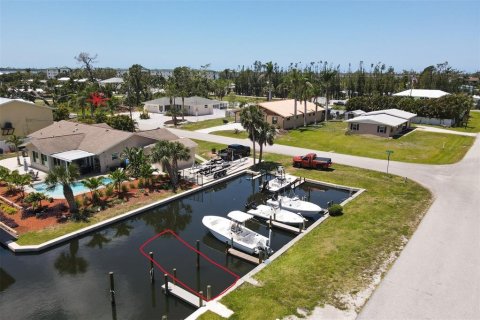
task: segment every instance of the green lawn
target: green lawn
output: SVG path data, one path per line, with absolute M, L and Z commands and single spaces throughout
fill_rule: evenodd
M 470 118 L 467 127 L 450 127 L 452 128 L 439 126 L 429 125 L 425 125 L 421 124 L 424 126 L 428 126 L 443 129 L 461 132 L 472 133 L 479 133 L 480 131 L 480 110 L 470 111 Z
M 181 126 L 180 129 L 188 130 L 193 131 L 222 125 L 224 124 L 223 120 L 226 119 L 230 122 L 234 121 L 234 117 L 227 117 L 225 118 L 213 119 L 196 122 L 187 123 L 187 124 Z
M 335 165 L 333 171 L 320 171 L 291 168 L 290 157 L 270 154 L 266 154 L 267 160 L 283 164 L 289 173 L 313 179 L 368 189 L 361 196 L 345 206 L 343 216 L 330 218 L 311 232 L 280 257 L 260 272 L 255 277 L 263 286 L 258 287 L 245 283 L 220 301 L 235 312 L 231 319 L 272 319 L 281 318 L 296 313 L 297 308 L 305 308 L 311 310 L 317 305 L 330 304 L 338 308 L 344 308 L 342 301 L 338 298 L 340 294 L 354 294 L 364 289 L 371 281 L 374 274 L 379 271 L 381 264 L 393 253 L 398 253 L 402 246 L 404 240 L 410 238 L 430 204 L 432 197 L 429 191 L 413 181 L 405 181 L 400 177 L 347 166 Z M 200 319 L 221 319 L 212 313 L 208 313 Z
M 415 131 L 398 139 L 391 139 L 383 138 L 371 135 L 345 135 L 347 123 L 341 122 L 329 122 L 317 128 L 313 127 L 301 128 L 294 130 L 290 130 L 287 134 L 280 136 L 276 139 L 275 143 L 317 150 L 330 151 L 345 154 L 382 159 L 386 159 L 386 150 L 394 150 L 390 160 L 406 162 L 433 164 L 447 164 L 454 163 L 462 159 L 474 141 L 474 137 L 469 137 L 454 135 Z
M 246 131 L 241 131 L 237 133 L 233 130 L 225 130 L 221 131 L 217 131 L 210 133 L 213 134 L 228 137 L 236 138 L 240 139 L 244 139 L 248 138 L 248 135 Z

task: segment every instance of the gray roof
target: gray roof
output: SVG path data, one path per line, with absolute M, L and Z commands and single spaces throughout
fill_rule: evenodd
M 151 130 L 132 133 L 114 129 L 105 124 L 87 125 L 89 124 L 78 123 L 62 120 L 29 135 L 30 141 L 24 145 L 33 145 L 40 151 L 45 154 L 53 154 L 73 150 L 81 150 L 95 154 L 99 154 L 135 136 L 142 137 L 145 141 L 144 145 L 154 144 L 157 141 L 166 140 L 183 142 L 188 148 L 193 142 L 189 143 L 185 140 L 180 138 L 166 129 L 162 128 Z
M 193 96 L 191 97 L 185 97 L 184 100 L 184 104 L 188 106 L 200 105 L 205 106 L 203 105 L 216 104 L 225 103 L 225 102 L 217 100 L 209 99 L 202 97 L 197 96 Z M 170 105 L 170 97 L 163 97 L 161 98 L 160 98 L 144 102 L 144 104 L 157 105 Z M 182 101 L 182 97 L 175 97 L 175 104 L 180 105 L 181 105 Z

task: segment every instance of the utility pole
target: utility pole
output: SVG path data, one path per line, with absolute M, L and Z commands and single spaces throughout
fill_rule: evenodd
M 387 156 L 387 175 L 389 172 L 389 165 L 390 155 L 395 152 L 391 150 L 386 150 Z

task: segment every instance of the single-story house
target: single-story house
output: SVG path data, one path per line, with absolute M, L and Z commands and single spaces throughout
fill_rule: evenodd
M 356 134 L 371 134 L 386 137 L 390 137 L 399 134 L 409 128 L 412 120 L 416 115 L 416 114 L 396 109 L 389 109 L 377 111 L 369 112 L 362 115 L 346 121 L 348 124 L 348 132 Z
M 190 148 L 191 156 L 188 161 L 179 163 L 179 167 L 184 168 L 191 166 L 194 160 L 197 144 L 191 140 L 180 138 L 166 129 L 162 128 L 147 131 L 131 132 L 116 130 L 104 123 L 91 125 L 62 120 L 29 135 L 29 139 L 25 146 L 31 160 L 31 167 L 47 172 L 55 166 L 75 163 L 80 169 L 81 174 L 94 173 L 105 173 L 122 165 L 121 154 L 126 147 L 143 147 L 147 155 L 155 143 L 162 140 L 178 141 Z
M 6 140 L 13 135 L 24 137 L 31 133 L 48 126 L 53 123 L 53 109 L 46 106 L 40 106 L 28 101 L 18 99 L 0 98 L 0 148 L 5 151 L 8 147 Z
M 304 115 L 306 118 L 306 123 L 311 124 L 317 122 L 321 122 L 324 118 L 325 109 L 323 107 L 317 106 L 313 103 L 307 101 L 307 113 L 304 114 L 305 107 L 303 101 L 297 101 L 297 114 L 295 118 L 295 114 L 294 99 L 289 99 L 285 100 L 281 100 L 259 103 L 258 105 L 265 115 L 265 118 L 267 122 L 279 128 L 286 130 L 296 127 L 300 127 L 304 125 Z M 240 115 L 241 109 L 235 112 L 235 121 L 240 123 Z
M 349 111 L 344 113 L 345 119 L 346 120 L 348 120 L 365 114 L 366 112 L 362 110 L 355 110 L 353 111 Z
M 416 99 L 424 99 L 439 98 L 446 95 L 450 94 L 446 92 L 441 90 L 423 89 L 410 89 L 397 93 L 393 94 L 393 96 L 412 97 Z
M 227 108 L 228 102 L 221 101 L 204 98 L 202 97 L 195 96 L 191 97 L 184 97 L 184 114 L 192 116 L 201 115 L 208 115 L 213 114 L 213 109 L 216 108 L 220 109 Z M 161 98 L 144 102 L 144 110 L 149 112 L 156 113 L 164 113 L 169 111 L 172 107 L 170 104 L 170 97 L 163 97 Z M 180 110 L 182 106 L 182 97 L 173 97 L 173 106 Z

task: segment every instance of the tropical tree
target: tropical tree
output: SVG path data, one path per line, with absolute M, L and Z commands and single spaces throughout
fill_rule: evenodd
M 173 70 L 173 76 L 175 83 L 177 93 L 179 94 L 182 100 L 182 108 L 181 110 L 182 120 L 184 120 L 184 101 L 185 97 L 189 95 L 191 90 L 192 84 L 192 76 L 190 68 L 186 67 L 178 67 Z
M 270 124 L 266 121 L 263 121 L 257 129 L 256 135 L 257 137 L 257 141 L 259 145 L 259 163 L 261 163 L 263 154 L 263 147 L 267 145 L 273 145 L 276 134 L 276 127 Z
M 190 159 L 190 150 L 178 141 L 168 141 L 164 140 L 156 143 L 156 144 L 152 150 L 151 159 L 152 163 L 160 163 L 169 176 L 171 183 L 175 191 L 178 184 L 178 161 L 186 161 Z
M 334 81 L 338 71 L 330 67 L 325 67 L 323 71 L 320 74 L 320 80 L 323 85 L 324 91 L 325 89 L 326 100 L 325 121 L 329 121 L 328 120 L 329 102 L 331 90 Z
M 264 116 L 260 109 L 257 105 L 250 105 L 249 107 L 243 108 L 240 114 L 240 122 L 247 132 L 249 137 L 253 144 L 253 153 L 254 165 L 256 161 L 256 144 L 257 140 L 256 133 L 258 129 L 262 124 L 264 120 Z
M 121 100 L 118 98 L 114 96 L 112 96 L 107 102 L 107 106 L 110 112 L 111 116 L 113 116 L 115 112 L 116 112 L 119 107 L 121 103 Z
M 28 174 L 20 174 L 18 170 L 14 170 L 6 177 L 6 181 L 8 185 L 8 189 L 11 191 L 16 190 L 16 191 L 20 191 L 22 195 L 22 199 L 25 196 L 24 192 L 25 186 L 29 185 L 31 182 L 31 176 Z
M 10 171 L 6 168 L 2 166 L 0 166 L 0 183 L 6 182 L 10 174 Z
M 8 143 L 14 147 L 14 152 L 16 152 L 17 162 L 20 167 L 21 165 L 19 154 L 19 147 L 24 141 L 24 139 L 18 136 L 14 135 L 12 135 L 7 139 L 7 143 Z
M 25 197 L 24 202 L 31 204 L 34 211 L 37 209 L 37 204 L 40 209 L 42 206 L 42 200 L 46 200 L 48 198 L 47 197 L 44 193 L 38 192 L 34 192 L 30 193 Z
M 90 190 L 92 203 L 95 203 L 98 199 L 98 191 L 97 189 L 104 184 L 102 179 L 97 177 L 93 177 L 82 180 L 81 182 L 84 186 Z
M 142 178 L 147 186 L 151 185 L 151 181 L 152 179 L 153 173 L 157 171 L 157 169 L 152 167 L 150 163 L 145 163 L 141 165 L 139 172 L 139 177 Z
M 148 156 L 144 154 L 144 149 L 139 147 L 126 147 L 121 154 L 120 157 L 128 163 L 126 168 L 130 176 L 137 178 L 140 176 L 140 170 L 144 164 L 149 162 Z
M 268 91 L 268 101 L 271 101 L 272 99 L 272 88 L 273 86 L 272 77 L 274 73 L 274 65 L 271 61 L 266 63 L 263 65 L 264 71 L 264 72 L 261 76 L 260 74 L 260 78 L 265 78 L 266 80 L 267 87 Z
M 75 218 L 78 213 L 78 209 L 71 186 L 72 182 L 73 183 L 78 179 L 80 175 L 78 167 L 74 164 L 69 164 L 66 166 L 56 166 L 52 169 L 51 169 L 46 178 L 45 182 L 47 185 L 47 190 L 54 190 L 57 184 L 61 184 L 63 188 L 63 193 L 66 200 L 69 206 L 69 210 Z
M 97 62 L 97 58 L 98 56 L 97 54 L 93 55 L 89 55 L 91 54 L 84 52 L 82 52 L 77 56 L 73 58 L 79 63 L 83 64 L 84 67 L 88 74 L 89 78 L 91 82 L 95 82 L 95 80 L 93 72 L 93 64 Z
M 128 180 L 128 178 L 124 170 L 120 168 L 117 168 L 117 169 L 109 174 L 109 177 L 113 180 L 113 184 L 114 184 L 118 194 L 121 190 L 121 186 L 124 181 Z
M 117 115 L 115 116 L 109 117 L 107 120 L 107 124 L 111 126 L 113 128 L 119 130 L 133 132 L 135 131 L 136 124 L 137 124 L 135 120 L 132 120 L 129 116 L 125 115 Z

